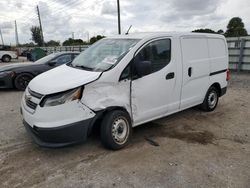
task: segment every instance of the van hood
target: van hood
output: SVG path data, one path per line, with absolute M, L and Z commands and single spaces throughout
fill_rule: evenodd
M 60 92 L 75 88 L 81 86 L 97 79 L 98 79 L 101 74 L 101 72 L 96 72 L 88 71 L 71 67 L 66 65 L 62 65 L 39 75 L 33 79 L 31 81 L 28 86 L 31 90 L 41 94 L 46 95 Z

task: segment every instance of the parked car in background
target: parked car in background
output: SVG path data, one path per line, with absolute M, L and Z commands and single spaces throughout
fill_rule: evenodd
M 19 90 L 25 90 L 25 89 L 28 84 L 33 78 L 39 74 L 63 64 L 71 62 L 79 53 L 77 52 L 57 52 L 44 57 L 34 62 L 22 63 L 18 63 L 2 66 L 0 68 L 0 88 L 15 88 Z
M 15 51 L 10 51 L 2 50 L 4 51 L 0 50 L 0 58 L 2 62 L 10 62 L 12 58 L 13 59 L 17 59 L 18 57 L 17 52 Z

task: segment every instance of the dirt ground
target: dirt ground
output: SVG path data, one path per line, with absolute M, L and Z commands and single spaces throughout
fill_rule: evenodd
M 48 149 L 39 147 L 31 142 L 23 126 L 19 110 L 22 93 L 14 90 L 0 90 L 0 187 L 56 187 L 60 188 L 67 187 L 173 187 L 225 187 L 246 188 L 250 187 L 250 74 L 234 74 L 232 76 L 227 94 L 220 99 L 218 107 L 214 112 L 206 113 L 194 108 L 173 115 L 135 128 L 131 144 L 125 149 L 118 151 L 110 151 L 103 148 L 97 136 L 91 136 L 85 144 L 59 149 Z

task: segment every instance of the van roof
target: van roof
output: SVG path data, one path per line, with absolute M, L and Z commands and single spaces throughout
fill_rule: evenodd
M 123 35 L 116 35 L 108 37 L 109 38 L 121 38 L 142 39 L 147 38 L 162 37 L 166 36 L 173 37 L 190 36 L 199 36 L 208 37 L 219 38 L 223 38 L 224 40 L 224 36 L 219 34 L 202 33 L 184 32 L 141 32 L 137 33 L 130 33 L 127 35 L 121 34 Z

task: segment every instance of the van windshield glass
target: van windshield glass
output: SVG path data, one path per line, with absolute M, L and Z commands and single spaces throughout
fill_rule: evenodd
M 92 71 L 99 71 L 101 72 L 109 69 L 116 65 L 129 51 L 139 40 L 140 39 L 102 39 L 88 48 L 73 60 L 71 66 L 82 69 Z

